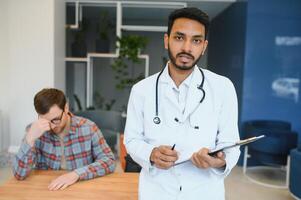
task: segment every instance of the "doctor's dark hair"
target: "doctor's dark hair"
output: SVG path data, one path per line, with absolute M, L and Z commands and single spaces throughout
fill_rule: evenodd
M 197 8 L 193 7 L 188 7 L 184 8 L 175 10 L 171 13 L 170 14 L 168 20 L 168 28 L 167 33 L 169 37 L 170 35 L 170 33 L 175 20 L 179 18 L 186 18 L 191 19 L 197 21 L 205 26 L 205 39 L 207 39 L 207 36 L 210 23 L 209 16 L 204 12 Z
M 66 104 L 66 98 L 63 92 L 60 90 L 53 88 L 44 88 L 35 95 L 34 100 L 34 106 L 37 113 L 42 115 L 48 113 L 51 107 L 55 105 L 57 105 L 60 109 L 64 110 L 64 108 Z

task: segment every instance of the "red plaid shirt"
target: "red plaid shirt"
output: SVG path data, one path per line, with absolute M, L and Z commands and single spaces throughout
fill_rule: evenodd
M 96 125 L 96 124 L 89 120 L 81 117 L 75 116 L 71 114 L 71 125 L 69 133 L 64 138 L 64 154 L 66 162 L 66 170 L 73 170 L 80 176 L 80 180 L 89 179 L 107 174 L 113 172 L 115 168 L 115 159 L 113 154 L 106 142 L 101 132 Z M 29 174 L 32 169 L 44 169 L 61 170 L 62 148 L 59 136 L 49 132 L 45 132 L 40 138 L 35 141 L 34 147 L 30 147 L 24 139 L 14 160 L 13 171 L 15 177 L 20 180 L 25 179 Z

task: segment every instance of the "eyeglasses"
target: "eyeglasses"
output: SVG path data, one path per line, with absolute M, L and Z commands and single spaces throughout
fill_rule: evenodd
M 51 122 L 51 123 L 56 125 L 60 124 L 63 116 L 64 111 L 63 109 L 61 116 L 59 118 L 55 118 L 49 121 Z

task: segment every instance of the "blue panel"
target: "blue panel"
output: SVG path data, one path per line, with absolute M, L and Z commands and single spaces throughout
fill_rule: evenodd
M 243 72 L 244 66 L 245 38 L 247 6 L 246 1 L 233 4 L 222 13 L 215 17 L 211 22 L 209 34 L 208 57 L 208 68 L 214 72 L 227 77 L 231 79 L 235 86 L 238 97 L 239 107 L 239 111 L 241 111 L 242 93 Z
M 301 68 L 301 1 L 297 0 L 290 0 L 286 1 L 280 0 L 269 1 L 263 0 L 250 0 L 248 3 L 247 28 L 244 73 L 242 109 L 241 121 L 257 119 L 276 119 L 291 122 L 294 130 L 298 131 L 300 138 L 301 130 L 301 115 L 300 90 Z

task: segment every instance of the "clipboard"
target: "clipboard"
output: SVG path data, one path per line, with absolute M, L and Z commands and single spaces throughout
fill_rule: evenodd
M 221 152 L 227 149 L 233 148 L 238 146 L 242 146 L 256 141 L 265 137 L 265 135 L 259 135 L 261 136 L 253 137 L 243 140 L 241 140 L 232 145 L 227 146 L 213 151 L 207 154 L 214 157 L 218 152 Z M 190 158 L 188 159 L 174 164 L 173 166 L 179 165 L 188 161 L 190 161 Z
M 228 149 L 239 146 L 242 146 L 256 141 L 260 139 L 265 137 L 265 135 L 259 135 L 261 136 L 253 137 L 243 140 L 241 140 L 237 142 L 233 145 L 228 146 L 221 148 L 217 150 L 211 151 L 213 152 L 208 153 L 208 155 L 213 156 L 215 156 L 217 153 L 225 150 Z

